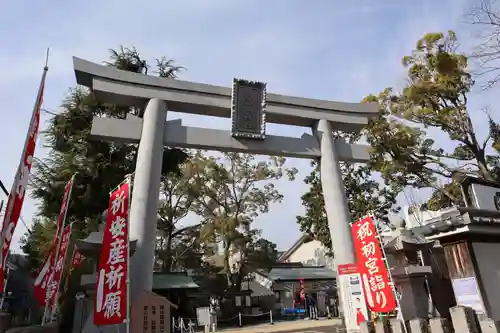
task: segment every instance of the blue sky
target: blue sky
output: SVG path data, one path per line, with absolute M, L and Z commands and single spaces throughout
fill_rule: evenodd
M 404 72 L 399 59 L 411 51 L 417 39 L 427 32 L 456 30 L 465 50 L 471 43 L 471 34 L 465 31 L 463 14 L 468 5 L 465 0 L 418 1 L 398 0 L 305 1 L 301 0 L 246 1 L 226 0 L 144 0 L 139 2 L 127 0 L 49 1 L 3 0 L 0 24 L 0 38 L 3 47 L 0 56 L 0 143 L 0 177 L 9 188 L 18 162 L 43 65 L 45 49 L 51 47 L 50 66 L 46 89 L 44 108 L 55 111 L 71 86 L 76 86 L 70 57 L 77 56 L 96 62 L 106 61 L 109 49 L 120 45 L 135 46 L 151 64 L 155 57 L 167 56 L 189 69 L 181 75 L 181 79 L 229 86 L 233 77 L 266 81 L 270 92 L 314 98 L 357 102 L 370 93 L 376 93 L 388 86 L 401 86 L 404 82 Z M 307 190 L 301 179 L 310 172 L 308 160 L 289 160 L 289 165 L 300 169 L 297 181 L 291 183 L 285 181 L 278 183 L 285 196 L 284 202 L 273 207 L 270 213 L 259 218 L 257 222 L 264 236 L 274 241 L 283 249 L 293 244 L 300 235 L 294 217 L 302 213 L 300 194 Z M 187 125 L 229 129 L 229 121 L 169 113 L 169 119 L 182 117 Z M 268 132 L 300 137 L 302 129 L 270 125 Z M 22 215 L 29 222 L 35 211 L 35 202 L 30 199 L 25 204 Z M 488 104 L 489 93 L 472 97 L 477 108 Z M 18 240 L 26 230 L 20 223 L 14 237 L 14 249 L 18 249 Z M 46 153 L 40 140 L 36 154 L 39 158 Z M 476 119 L 484 118 L 477 113 Z

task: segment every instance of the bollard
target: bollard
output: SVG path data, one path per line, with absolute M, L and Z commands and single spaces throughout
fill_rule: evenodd
M 391 328 L 391 332 L 394 333 L 407 333 L 406 331 L 406 327 L 404 326 L 404 322 L 397 318 L 391 318 L 390 317 L 389 322 Z
M 433 333 L 452 333 L 453 331 L 452 327 L 448 319 L 444 318 L 431 318 L 429 321 L 430 332 Z
M 496 322 L 493 320 L 484 315 L 478 315 L 478 319 L 481 332 L 484 333 L 500 333 L 500 323 Z
M 239 327 L 242 327 L 242 317 L 241 312 L 239 312 L 238 317 L 239 323 Z
M 410 333 L 428 333 L 430 332 L 428 320 L 420 318 L 415 318 L 417 319 L 411 319 L 409 322 Z
M 274 324 L 273 319 L 273 315 L 272 310 L 269 311 L 270 319 L 270 324 L 273 325 Z
M 379 320 L 376 320 L 375 323 L 375 333 L 390 333 L 391 331 L 391 329 L 389 321 L 387 318 L 383 318 Z
M 360 324 L 360 333 L 375 333 L 375 327 L 373 322 L 371 321 L 366 321 L 361 323 Z
M 476 319 L 473 310 L 469 308 L 462 306 L 455 306 L 450 309 L 450 313 L 452 322 L 455 332 L 466 333 L 480 333 L 476 323 Z

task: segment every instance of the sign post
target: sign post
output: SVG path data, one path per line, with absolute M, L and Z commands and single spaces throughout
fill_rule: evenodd
M 344 314 L 346 329 L 350 331 L 360 330 L 360 323 L 368 320 L 368 314 L 365 297 L 362 285 L 361 277 L 356 264 L 343 264 L 338 266 L 339 283 L 343 287 L 338 289 L 342 292 L 342 300 L 347 305 L 345 308 L 350 310 Z

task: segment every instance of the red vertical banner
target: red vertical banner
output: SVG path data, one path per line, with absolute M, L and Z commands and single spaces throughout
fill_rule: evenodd
M 396 309 L 396 301 L 390 281 L 389 274 L 377 235 L 376 227 L 371 217 L 367 216 L 352 224 L 351 228 L 354 245 L 357 261 L 358 269 L 361 276 L 365 292 L 367 305 L 373 312 L 389 312 Z
M 50 281 L 50 278 L 52 274 L 54 260 L 56 249 L 57 244 L 55 242 L 51 248 L 49 253 L 43 263 L 41 267 L 37 277 L 34 282 L 34 296 L 37 301 L 41 306 L 45 306 L 46 302 L 46 297 L 47 287 Z
M 20 161 L 16 173 L 8 199 L 1 232 L 0 241 L 2 248 L 1 256 L 0 279 L 0 291 L 3 291 L 5 286 L 4 275 L 5 266 L 10 246 L 14 232 L 21 214 L 23 204 L 28 184 L 36 146 L 36 142 L 39 130 L 40 115 L 40 111 L 42 103 L 46 76 L 48 68 L 45 66 L 35 104 L 33 110 L 32 115 Z
M 68 206 L 74 181 L 74 175 L 70 181 L 66 184 L 57 221 L 57 231 L 55 235 L 51 249 L 47 257 L 43 263 L 38 275 L 34 282 L 34 295 L 40 305 L 45 306 L 46 304 L 47 286 L 49 285 L 51 277 L 57 261 L 56 255 L 59 257 L 60 250 L 59 241 L 63 235 L 61 235 L 62 229 L 64 225 Z
M 97 291 L 95 300 L 94 317 L 94 324 L 98 326 L 121 324 L 127 321 L 128 313 L 128 282 L 129 256 L 129 223 L 128 219 L 129 209 L 129 193 L 130 187 L 128 181 L 122 184 L 114 191 L 110 195 L 107 218 L 103 236 L 103 240 L 97 278 Z
M 305 297 L 305 290 L 304 279 L 300 279 L 299 282 L 300 287 L 300 291 L 299 296 L 300 294 L 300 300 L 303 301 L 304 301 Z
M 46 289 L 46 306 L 50 308 L 57 307 L 58 303 L 57 297 L 62 276 L 63 270 L 71 235 L 72 226 L 69 225 L 64 228 L 56 260 L 55 260 L 52 272 L 52 276 Z
M 66 185 L 64 191 L 63 198 L 61 202 L 60 212 L 59 213 L 57 221 L 56 237 L 54 239 L 54 243 L 57 243 L 60 234 L 64 226 L 65 219 L 70 196 L 74 180 L 74 175 Z
M 67 291 L 69 287 L 70 277 L 73 270 L 77 268 L 82 264 L 85 259 L 85 256 L 79 252 L 77 246 L 75 245 L 73 249 L 73 252 L 68 273 L 64 290 Z

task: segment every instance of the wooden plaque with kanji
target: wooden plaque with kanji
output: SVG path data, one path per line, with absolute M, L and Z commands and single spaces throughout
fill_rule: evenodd
M 131 332 L 138 333 L 171 333 L 170 314 L 170 307 L 178 308 L 167 299 L 152 292 L 144 291 L 143 292 L 138 301 L 136 301 L 132 304 L 131 315 Z

